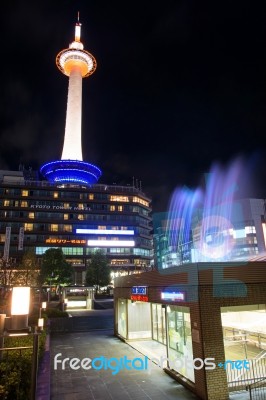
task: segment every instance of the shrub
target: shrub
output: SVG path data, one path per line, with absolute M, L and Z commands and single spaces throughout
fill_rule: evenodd
M 4 353 L 3 358 L 0 363 L 0 400 L 24 400 L 30 398 L 31 369 L 32 363 L 32 349 L 20 350 L 15 349 Z M 4 347 L 24 347 L 33 345 L 33 336 L 25 336 L 23 337 L 6 337 Z M 44 330 L 39 337 L 39 361 L 43 355 L 45 346 L 46 334 Z
M 44 311 L 46 312 L 43 312 L 44 316 L 45 314 L 47 318 L 52 318 L 65 317 L 69 317 L 68 313 L 66 311 L 62 311 L 55 308 L 49 308 Z

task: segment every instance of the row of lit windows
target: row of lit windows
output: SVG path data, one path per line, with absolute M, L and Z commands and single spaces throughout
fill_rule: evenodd
M 83 254 L 83 248 L 81 247 L 61 247 L 63 254 L 68 255 L 78 255 L 82 256 Z M 35 251 L 36 253 L 36 255 L 43 255 L 47 250 L 51 248 L 52 247 L 36 247 Z
M 57 199 L 64 197 L 73 198 L 78 198 L 84 200 L 89 200 L 102 199 L 119 202 L 127 202 L 131 201 L 131 197 L 127 196 L 119 195 L 111 195 L 99 193 L 96 194 L 92 193 L 86 194 L 88 193 L 74 193 L 60 192 L 54 191 L 56 192 L 42 191 L 34 191 L 26 189 L 21 189 L 20 193 L 18 188 L 15 191 L 11 189 L 5 189 L 3 194 L 10 195 L 14 194 L 18 196 L 20 195 L 23 197 L 49 197 Z M 137 196 L 133 196 L 132 201 L 136 202 L 149 207 L 149 202 Z
M 146 206 L 149 207 L 149 202 L 140 198 L 136 196 L 133 197 L 133 202 L 137 202 Z
M 66 232 L 72 232 L 72 225 L 68 225 L 66 224 L 62 225 L 54 224 L 48 224 L 47 229 L 48 227 L 48 231 L 55 232 L 61 231 Z M 35 227 L 33 223 L 25 223 L 24 226 L 24 230 L 27 231 L 32 231 L 37 229 L 37 227 Z
M 149 216 L 149 211 L 143 209 L 139 207 L 131 206 L 116 205 L 102 204 L 89 204 L 79 203 L 74 206 L 69 203 L 58 203 L 37 201 L 35 205 L 25 200 L 4 200 L 3 205 L 5 207 L 14 207 L 29 208 L 43 209 L 48 211 L 61 210 L 71 210 L 76 211 L 80 210 L 83 211 L 102 210 L 114 212 L 121 212 L 125 211 L 143 213 L 141 214 Z
M 112 259 L 110 262 L 111 267 L 113 265 L 125 265 L 130 264 L 130 260 L 128 259 Z
M 109 215 L 105 215 L 93 214 L 88 218 L 83 218 L 90 222 L 94 224 L 103 223 L 117 223 L 121 222 L 122 223 L 126 223 L 131 226 L 141 225 L 147 227 L 147 229 L 150 229 L 150 221 L 145 219 L 140 216 L 134 216 L 125 214 L 121 215 L 115 214 Z M 12 226 L 15 230 L 21 227 L 21 222 L 15 222 L 11 221 L 7 222 L 0 219 L 0 231 L 5 229 L 8 226 Z M 49 223 L 37 223 L 33 225 L 37 227 L 35 229 L 46 231 Z M 55 214 L 52 219 L 54 220 L 58 217 Z
M 21 189 L 21 194 L 17 188 L 15 192 L 11 189 L 5 189 L 4 194 L 13 194 L 20 195 L 20 193 L 22 197 L 26 197 L 31 196 L 31 197 L 35 196 L 40 197 L 52 197 L 58 199 L 56 198 L 65 197 L 73 197 L 81 199 L 88 200 L 86 199 L 93 200 L 94 198 L 94 194 L 90 193 L 82 193 L 64 192 L 60 192 L 54 191 L 56 192 L 44 191 L 36 191 L 25 189 Z
M 150 257 L 150 253 L 148 250 L 137 248 L 139 249 L 133 248 L 135 249 L 127 248 L 110 248 L 108 252 L 107 249 L 102 249 L 103 253 L 108 254 L 108 253 L 113 254 L 130 254 L 143 256 Z M 82 256 L 83 254 L 83 248 L 81 247 L 60 247 L 65 255 L 78 255 Z M 52 247 L 36 247 L 35 251 L 37 255 L 43 255 L 47 250 L 51 248 Z M 95 249 L 90 249 L 86 248 L 86 253 L 87 255 L 95 253 Z
M 121 231 L 131 229 L 134 227 L 120 226 L 106 226 L 98 225 L 100 226 L 95 226 L 91 228 L 98 229 L 99 231 L 109 229 L 107 230 L 112 230 L 117 231 L 117 230 Z M 27 237 L 28 240 L 37 241 L 41 241 L 48 240 L 46 235 L 36 235 L 31 234 L 31 235 Z M 53 240 L 75 240 L 71 234 L 71 236 L 65 235 L 62 236 L 58 235 L 57 238 L 53 237 Z M 5 242 L 5 234 L 0 234 L 0 242 L 3 243 Z M 13 236 L 13 241 L 18 240 L 18 236 Z M 138 228 L 134 228 L 135 233 L 138 233 Z M 69 229 L 67 224 L 67 228 L 65 229 Z M 51 239 L 52 239 L 52 238 L 48 238 Z

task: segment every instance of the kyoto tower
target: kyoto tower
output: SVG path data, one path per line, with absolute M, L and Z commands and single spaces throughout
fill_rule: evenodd
M 82 150 L 81 122 L 82 110 L 82 79 L 91 75 L 96 69 L 96 61 L 92 54 L 86 51 L 80 40 L 81 34 L 81 26 L 78 15 L 78 21 L 75 26 L 75 38 L 68 48 L 61 51 L 56 58 L 56 64 L 59 70 L 64 74 L 69 77 L 69 81 L 67 107 L 66 118 L 64 142 L 61 160 L 50 162 L 43 165 L 40 170 L 41 174 L 49 181 L 53 183 L 64 184 L 70 184 L 90 186 L 98 181 L 102 173 L 98 167 L 92 164 L 83 161 Z

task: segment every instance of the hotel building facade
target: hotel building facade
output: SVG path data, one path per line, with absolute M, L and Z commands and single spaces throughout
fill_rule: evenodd
M 83 284 L 85 279 L 85 272 L 96 249 L 102 249 L 108 259 L 112 273 L 112 277 L 144 271 L 150 268 L 152 253 L 152 239 L 151 200 L 138 188 L 131 186 L 96 184 L 91 187 L 84 187 L 80 185 L 58 185 L 45 181 L 36 181 L 26 180 L 22 171 L 13 172 L 9 171 L 0 171 L 0 251 L 1 257 L 19 261 L 24 253 L 29 250 L 33 250 L 40 262 L 45 251 L 50 248 L 61 248 L 68 261 L 75 269 L 74 284 Z

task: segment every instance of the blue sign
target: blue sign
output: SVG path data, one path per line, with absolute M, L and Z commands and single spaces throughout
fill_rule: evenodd
M 131 288 L 131 294 L 137 294 L 146 295 L 147 293 L 147 287 L 145 286 L 135 286 Z

